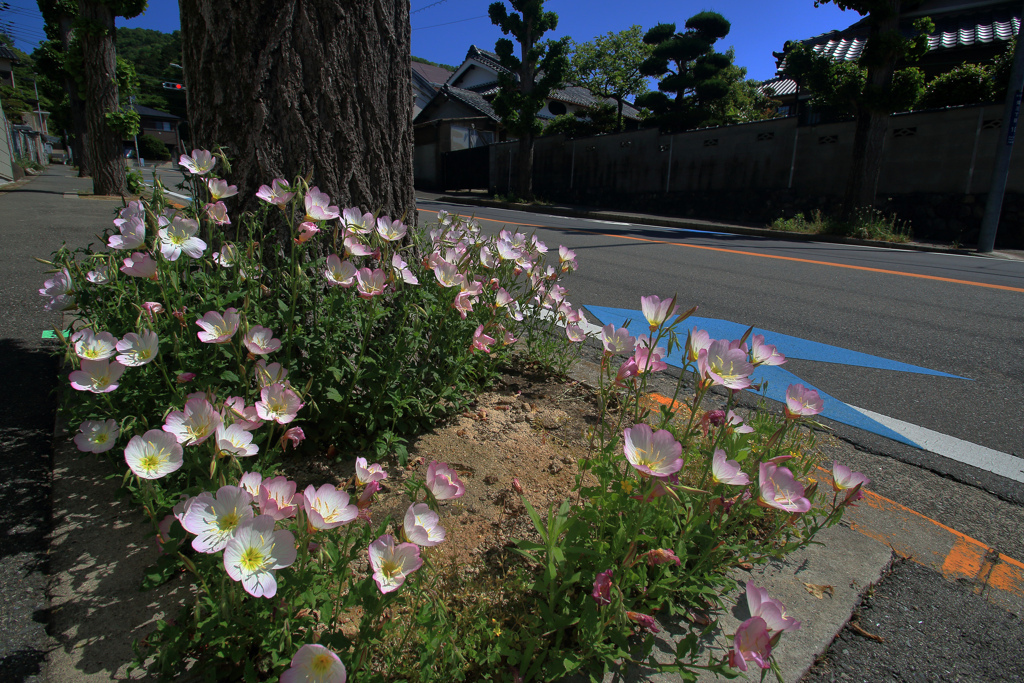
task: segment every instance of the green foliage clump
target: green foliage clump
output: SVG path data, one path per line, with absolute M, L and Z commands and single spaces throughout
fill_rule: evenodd
M 171 157 L 167 147 L 160 139 L 153 135 L 148 133 L 144 133 L 138 137 L 139 152 L 143 159 L 162 160 L 169 160 Z
M 994 80 L 991 66 L 966 63 L 960 65 L 945 73 L 938 75 L 927 84 L 920 102 L 923 108 L 936 108 L 969 105 L 992 101 L 994 97 Z
M 570 77 L 573 82 L 587 88 L 595 94 L 615 100 L 617 104 L 615 130 L 622 130 L 621 109 L 626 98 L 643 94 L 649 90 L 646 77 L 641 72 L 641 66 L 651 55 L 653 48 L 642 40 L 642 26 L 634 25 L 628 29 L 618 32 L 611 32 L 586 43 L 574 44 L 570 64 Z
M 861 239 L 901 243 L 909 241 L 912 233 L 909 221 L 899 221 L 895 215 L 887 215 L 879 210 L 867 208 L 853 210 L 847 219 L 825 215 L 821 210 L 815 210 L 808 219 L 804 213 L 798 213 L 790 218 L 779 217 L 767 227 L 777 230 L 810 234 L 828 234 Z
M 583 137 L 616 132 L 618 128 L 617 119 L 617 108 L 611 104 L 600 104 L 593 107 L 557 116 L 546 125 L 543 131 L 544 135 L 553 135 L 560 134 L 570 138 Z

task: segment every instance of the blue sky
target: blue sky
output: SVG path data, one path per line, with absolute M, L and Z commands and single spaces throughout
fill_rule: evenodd
M 860 19 L 856 13 L 839 11 L 830 3 L 815 9 L 813 0 L 709 0 L 668 4 L 660 0 L 586 0 L 548 0 L 546 8 L 559 14 L 559 28 L 550 37 L 568 36 L 580 43 L 610 31 L 618 31 L 638 23 L 646 29 L 658 23 L 675 22 L 680 28 L 689 16 L 706 9 L 718 11 L 732 23 L 731 33 L 718 44 L 719 49 L 735 46 L 738 65 L 747 67 L 750 78 L 765 79 L 774 76 L 775 62 L 771 52 L 781 50 L 786 40 L 807 38 L 835 29 L 842 29 Z M 471 44 L 491 51 L 502 33 L 486 19 L 489 0 L 412 0 L 412 54 L 434 61 L 458 65 Z M 2 0 L 10 4 L 10 10 L 0 11 L 0 27 L 9 28 L 19 49 L 30 52 L 42 34 L 42 22 L 34 0 Z M 178 2 L 172 0 L 150 0 L 148 10 L 141 16 L 130 21 L 118 20 L 118 26 L 139 27 L 169 32 L 179 28 Z

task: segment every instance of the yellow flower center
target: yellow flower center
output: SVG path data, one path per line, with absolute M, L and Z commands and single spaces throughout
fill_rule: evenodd
M 313 673 L 318 676 L 322 676 L 329 672 L 333 666 L 334 662 L 330 655 L 322 653 L 317 655 L 313 658 L 310 666 Z
M 224 531 L 228 531 L 234 529 L 238 524 L 240 520 L 240 517 L 236 509 L 231 511 L 231 512 L 219 518 L 217 522 L 219 530 Z
M 103 432 L 99 432 L 101 433 L 96 434 L 93 440 L 97 444 L 102 444 L 106 443 L 109 439 L 109 434 Z
M 239 560 L 239 564 L 242 570 L 249 573 L 255 572 L 263 567 L 266 561 L 265 555 L 260 548 L 250 546 L 245 549 Z
M 161 449 L 157 451 L 149 453 L 141 458 L 139 465 L 142 470 L 148 473 L 156 472 L 161 466 L 168 459 L 164 451 Z
M 402 565 L 392 560 L 383 560 L 381 567 L 381 573 L 389 581 L 394 577 L 402 574 Z

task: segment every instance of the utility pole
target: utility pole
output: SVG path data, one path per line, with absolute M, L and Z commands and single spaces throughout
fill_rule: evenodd
M 139 150 L 138 141 L 138 137 L 137 132 L 134 136 L 134 141 L 136 154 L 136 158 L 137 166 L 141 168 L 142 166 L 142 161 Z M 134 96 L 129 94 L 129 103 L 134 109 Z
M 993 251 L 1003 202 L 1022 99 L 1022 86 L 1024 86 L 1024 22 L 1018 32 L 1013 64 L 1005 102 L 1001 132 L 1002 143 L 996 150 L 991 186 L 988 194 L 978 242 L 978 253 L 989 253 Z
M 37 80 L 37 75 L 33 72 L 33 80 L 36 100 L 37 102 L 37 113 L 40 129 L 41 134 L 48 134 L 47 128 L 42 116 L 38 91 Z

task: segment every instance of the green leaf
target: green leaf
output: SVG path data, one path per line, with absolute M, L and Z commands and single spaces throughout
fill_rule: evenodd
M 239 383 L 240 379 L 239 376 L 235 373 L 229 370 L 225 370 L 220 374 L 221 379 L 227 382 Z

